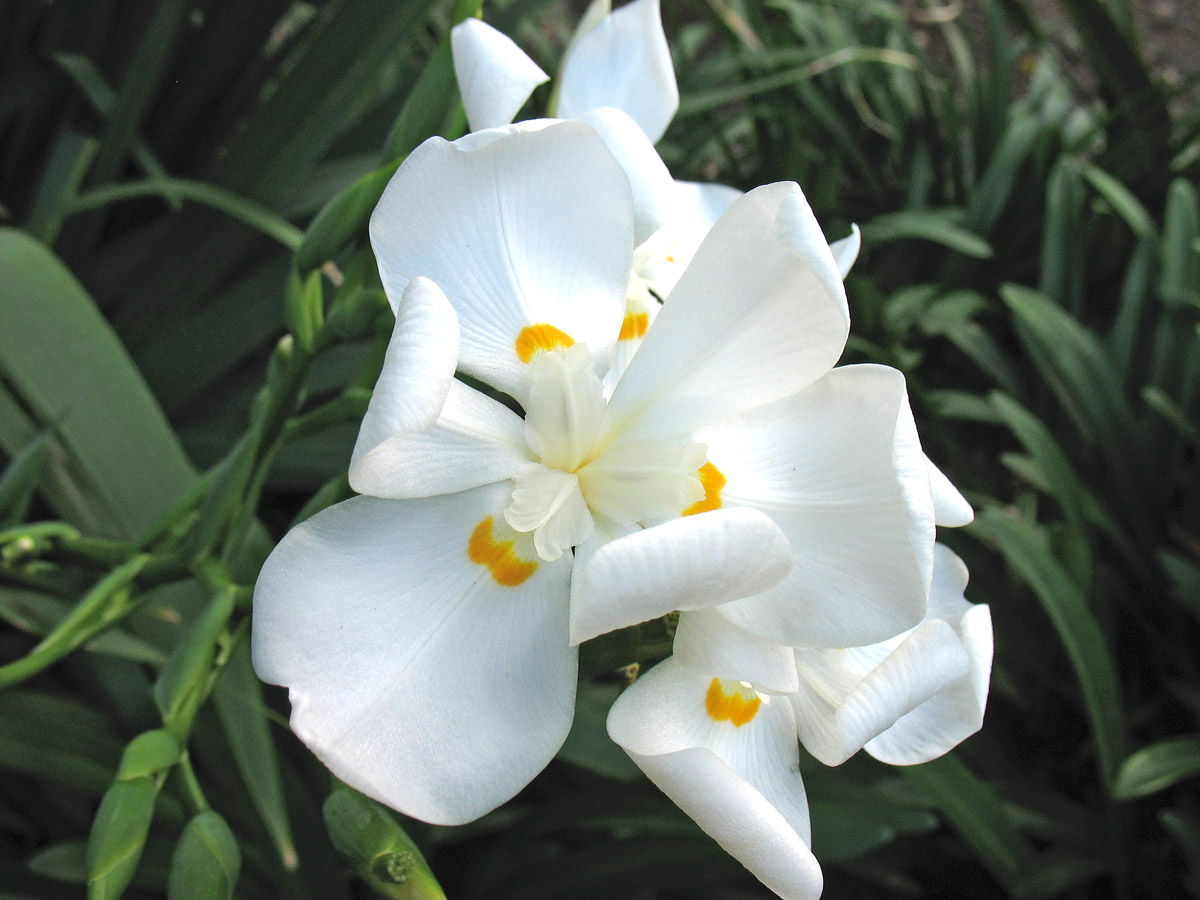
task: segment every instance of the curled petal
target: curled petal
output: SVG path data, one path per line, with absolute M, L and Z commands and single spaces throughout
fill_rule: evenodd
M 454 379 L 451 384 L 439 417 L 432 427 L 422 432 L 398 434 L 383 441 L 368 452 L 353 458 L 349 472 L 349 483 L 356 492 L 386 499 L 408 499 L 448 494 L 510 479 L 529 462 L 529 452 L 524 443 L 522 419 L 502 404 Z
M 635 0 L 607 16 L 577 38 L 566 59 L 561 73 L 557 113 L 561 118 L 576 118 L 589 111 L 604 107 L 613 107 L 624 111 L 636 122 L 653 144 L 661 138 L 678 107 L 679 95 L 669 48 L 662 28 L 659 0 Z
M 360 429 L 352 457 L 352 467 L 369 452 L 391 437 L 422 432 L 431 427 L 439 416 L 449 391 L 458 359 L 459 337 L 458 319 L 441 289 L 428 278 L 417 277 L 407 285 L 397 306 L 395 326 L 386 352 L 384 364 Z
M 769 517 L 758 511 L 743 508 L 719 510 L 679 519 L 639 531 L 600 546 L 589 558 L 577 561 L 573 578 L 570 621 L 572 645 L 615 629 L 651 619 L 679 609 L 696 609 L 716 605 L 777 584 L 791 567 L 791 551 L 781 531 Z
M 812 755 L 828 765 L 838 765 L 911 712 L 965 676 L 969 670 L 969 659 L 953 628 L 939 620 L 925 621 L 894 646 L 837 650 L 796 650 L 796 662 L 804 686 L 792 698 L 801 740 Z
M 939 544 L 936 549 L 934 582 L 930 606 L 930 619 L 938 618 L 954 628 L 967 655 L 970 670 L 965 676 L 914 709 L 865 746 L 868 752 L 879 760 L 896 765 L 917 764 L 931 760 L 947 752 L 981 728 L 987 701 L 993 652 L 993 634 L 989 608 L 985 605 L 972 605 L 962 596 L 967 582 L 966 566 L 949 549 Z
M 928 471 L 936 524 L 943 527 L 961 527 L 970 523 L 974 517 L 974 511 L 968 502 L 943 472 L 927 458 Z
M 566 739 L 573 711 L 578 656 L 567 644 L 568 562 L 541 562 L 512 540 L 498 517 L 509 493 L 506 485 L 495 485 L 444 497 L 402 502 L 359 497 L 325 510 L 291 531 L 266 561 L 255 589 L 252 646 L 254 665 L 261 679 L 289 687 L 292 729 L 341 780 L 393 808 L 431 823 L 455 824 L 473 820 L 513 796 L 542 769 Z
M 537 86 L 549 80 L 549 76 L 507 36 L 478 19 L 468 18 L 452 29 L 451 42 L 455 73 L 471 130 L 476 131 L 510 123 Z
M 851 224 L 851 234 L 847 237 L 830 244 L 830 249 L 836 263 L 843 281 L 850 271 L 858 257 L 861 247 L 861 232 L 856 224 Z

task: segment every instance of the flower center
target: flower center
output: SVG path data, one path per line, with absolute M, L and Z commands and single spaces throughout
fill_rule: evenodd
M 536 551 L 545 560 L 557 559 L 563 551 L 588 539 L 594 526 L 594 515 L 621 525 L 647 524 L 676 517 L 706 496 L 699 472 L 706 462 L 706 447 L 682 438 L 639 438 L 628 440 L 610 423 L 601 382 L 586 344 L 540 350 L 530 359 L 531 383 L 525 421 L 525 441 L 536 460 L 516 475 L 512 501 L 503 513 L 508 524 L 519 532 L 533 532 Z

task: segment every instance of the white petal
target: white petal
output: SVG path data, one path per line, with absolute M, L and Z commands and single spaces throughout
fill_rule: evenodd
M 924 584 L 924 598 L 928 598 L 933 575 L 935 530 L 936 521 L 933 495 L 930 485 L 929 461 L 923 452 L 906 390 L 904 390 L 895 428 L 893 443 L 893 461 L 910 515 L 908 519 L 909 538 Z
M 434 424 L 446 400 L 458 361 L 459 329 L 457 317 L 441 289 L 427 278 L 417 277 L 407 285 L 398 305 L 393 333 L 386 352 L 384 364 L 362 423 L 351 460 L 352 467 L 365 455 L 391 437 L 425 431 Z
M 512 478 L 530 459 L 524 440 L 524 424 L 522 419 L 502 404 L 458 381 L 452 381 L 441 414 L 432 428 L 420 433 L 399 435 L 385 440 L 368 453 L 353 460 L 349 472 L 350 485 L 357 492 L 377 497 L 396 499 L 427 497 L 452 493 Z
M 672 186 L 669 217 L 665 224 L 635 248 L 633 258 L 634 275 L 638 282 L 665 300 L 671 293 L 715 222 L 742 193 L 733 188 L 717 184 L 703 184 L 675 181 Z
M 676 181 L 675 186 L 673 207 L 676 218 L 697 223 L 707 231 L 744 192 L 724 184 Z
M 396 302 L 411 279 L 422 274 L 439 283 L 458 315 L 461 327 L 460 369 L 524 401 L 529 368 L 519 354 L 521 332 L 531 325 L 549 325 L 575 343 L 586 343 L 595 356 L 606 357 L 616 340 L 624 313 L 632 243 L 632 204 L 627 177 L 592 128 L 580 122 L 533 122 L 471 134 L 454 144 L 434 137 L 413 151 L 390 182 L 371 219 L 371 237 L 387 296 Z
M 470 821 L 510 798 L 536 775 L 563 743 L 571 722 L 577 668 L 576 653 L 567 646 L 568 561 L 538 563 L 532 573 L 500 545 L 484 544 L 497 552 L 484 564 L 471 561 L 476 536 L 489 516 L 498 521 L 508 488 L 499 485 L 427 500 L 391 501 L 359 497 L 325 510 L 291 531 L 267 560 L 255 589 L 252 646 L 255 669 L 264 680 L 289 687 L 293 729 L 340 779 L 393 808 L 431 823 L 454 824 Z
M 794 720 L 784 698 L 763 698 L 750 719 L 737 726 L 730 719 L 713 719 L 706 706 L 713 679 L 690 672 L 670 658 L 639 679 L 617 699 L 608 717 L 608 733 L 655 783 L 725 849 L 780 896 L 787 898 L 816 898 L 821 890 L 821 872 L 809 849 L 808 805 L 799 772 Z
M 565 350 L 543 351 L 529 363 L 531 384 L 526 410 L 525 429 L 526 442 L 538 459 L 546 465 L 574 472 L 589 454 L 596 443 L 604 426 L 605 403 L 600 380 L 595 372 L 592 358 L 585 345 L 575 345 Z
M 659 434 L 687 433 L 800 390 L 828 370 L 842 353 L 849 325 L 844 288 L 822 234 L 799 188 L 790 182 L 760 187 L 735 201 L 710 232 L 654 322 L 612 396 L 609 410 L 616 421 Z
M 632 187 L 635 219 L 634 243 L 639 245 L 672 217 L 675 194 L 675 184 L 669 171 L 652 144 L 634 121 L 620 109 L 603 107 L 582 113 L 574 117 L 592 126 L 604 141 L 626 173 Z
M 578 470 L 580 484 L 591 508 L 598 513 L 621 523 L 643 522 L 674 517 L 704 498 L 704 489 L 697 474 L 705 462 L 705 447 L 700 443 L 660 442 L 640 444 L 618 443 L 605 450 L 595 460 Z
M 786 534 L 796 556 L 790 576 L 770 591 L 720 607 L 720 615 L 764 639 L 795 646 L 842 647 L 877 642 L 914 626 L 926 613 L 928 592 L 926 559 L 932 561 L 934 530 L 928 487 L 918 447 L 919 472 L 908 458 L 896 458 L 895 435 L 906 392 L 902 374 L 882 366 L 838 367 L 799 394 L 697 434 L 708 446 L 709 459 L 728 480 L 720 493 L 723 504 L 752 506 L 767 511 Z
M 673 657 L 679 664 L 699 673 L 724 679 L 752 683 L 757 690 L 775 693 L 792 693 L 799 689 L 799 680 L 792 648 L 762 640 L 736 627 L 714 610 L 703 609 L 681 612 L 673 642 Z
M 861 247 L 861 232 L 856 224 L 851 224 L 851 234 L 847 237 L 832 243 L 830 248 L 843 281 L 852 268 L 858 257 Z
M 549 80 L 549 76 L 508 37 L 492 27 L 475 18 L 467 18 L 451 30 L 451 43 L 455 73 L 471 130 L 476 131 L 510 123 L 537 86 Z
M 819 864 L 808 845 L 780 813 L 755 787 L 707 750 L 697 749 L 656 756 L 641 756 L 630 752 L 630 757 L 655 784 L 725 850 L 765 885 L 784 900 L 817 900 L 822 893 L 823 879 Z
M 973 508 L 948 478 L 932 461 L 927 459 L 929 478 L 933 501 L 936 525 L 944 527 L 961 527 L 970 523 L 974 517 Z
M 545 560 L 557 560 L 564 551 L 585 540 L 592 534 L 593 518 L 580 491 L 578 479 L 575 474 L 537 464 L 529 464 L 516 476 L 511 503 L 504 511 L 505 521 L 518 532 L 534 532 L 534 542 L 538 556 Z
M 796 650 L 796 660 L 802 683 L 801 691 L 789 697 L 794 705 L 801 740 L 812 755 L 828 765 L 838 765 L 912 711 L 965 676 L 969 670 L 969 659 L 953 628 L 939 620 L 926 621 L 913 630 L 873 668 L 868 667 L 874 655 L 869 649 L 864 655 L 856 650 Z
M 679 96 L 669 49 L 662 26 L 658 0 L 635 0 L 612 13 L 578 38 L 564 63 L 560 81 L 557 115 L 563 118 L 575 118 L 589 111 L 603 107 L 622 109 L 636 122 L 653 144 L 660 139 L 678 108 Z
M 791 567 L 791 551 L 782 533 L 769 517 L 753 509 L 723 509 L 678 519 L 637 532 L 602 545 L 582 565 L 577 560 L 572 586 L 571 615 L 571 640 L 573 645 L 615 629 L 642 622 L 678 609 L 698 609 L 764 590 L 780 581 Z
M 993 652 L 993 635 L 989 608 L 985 605 L 972 605 L 962 596 L 967 580 L 966 567 L 949 549 L 939 544 L 936 549 L 934 582 L 930 606 L 930 618 L 942 619 L 955 629 L 969 660 L 969 673 L 897 721 L 893 726 L 866 745 L 867 751 L 881 761 L 897 765 L 919 764 L 944 754 L 981 727 L 987 700 Z

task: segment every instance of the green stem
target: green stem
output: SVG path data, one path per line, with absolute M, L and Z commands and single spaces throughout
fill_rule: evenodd
M 98 187 L 80 194 L 67 208 L 67 214 L 71 215 L 106 206 L 113 203 L 158 195 L 173 200 L 190 200 L 221 211 L 275 240 L 291 251 L 297 250 L 303 240 L 303 232 L 273 211 L 236 194 L 206 183 L 176 178 L 154 178 L 141 181 Z

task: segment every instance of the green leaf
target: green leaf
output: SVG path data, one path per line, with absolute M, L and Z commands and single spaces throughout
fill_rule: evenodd
M 1114 211 L 1129 227 L 1138 238 L 1152 236 L 1155 232 L 1153 221 L 1143 205 L 1127 187 L 1111 175 L 1094 165 L 1083 166 L 1082 175 L 1108 203 Z
M 363 177 L 329 201 L 311 222 L 295 254 L 295 267 L 301 274 L 318 267 L 336 255 L 340 249 L 363 231 L 386 186 L 405 157 L 400 157 Z
M 1179 307 L 1200 303 L 1200 254 L 1194 245 L 1200 234 L 1200 204 L 1195 186 L 1179 177 L 1171 183 L 1168 193 L 1163 226 L 1161 254 L 1162 263 L 1158 283 L 1158 292 L 1165 305 Z
M 136 135 L 138 123 L 151 100 L 170 55 L 175 36 L 190 8 L 186 0 L 163 0 L 157 4 L 125 72 L 124 78 L 106 124 L 93 172 L 94 183 L 105 183 L 113 180 L 119 173 L 121 164 Z
M 285 801 L 276 750 L 270 734 L 261 684 L 251 666 L 248 642 L 243 641 L 238 644 L 213 688 L 212 699 L 228 744 L 248 793 L 277 850 L 285 868 L 295 870 L 298 861 Z
M 1130 755 L 1121 766 L 1112 794 L 1119 799 L 1131 799 L 1157 792 L 1200 773 L 1200 734 L 1186 737 L 1167 740 L 1142 748 Z
M 989 400 L 1009 428 L 1038 464 L 1067 521 L 1080 537 L 1086 537 L 1087 533 L 1082 498 L 1087 492 L 1078 478 L 1073 467 L 1051 432 L 1039 419 L 1013 398 L 1000 392 L 994 392 L 989 395 Z
M 224 819 L 217 813 L 210 810 L 199 813 L 186 826 L 173 855 L 167 892 L 168 900 L 231 900 L 240 873 L 241 855 L 236 839 Z
M 1000 799 L 988 784 L 976 777 L 953 752 L 925 764 L 897 769 L 905 778 L 929 798 L 930 802 L 943 813 L 978 855 L 982 863 L 1005 884 L 1013 884 L 1032 861 L 1032 849 L 1011 822 Z
M 1066 312 L 1037 293 L 1016 285 L 1004 285 L 1000 296 L 1013 312 L 1022 343 L 1043 378 L 1073 421 L 1081 437 L 1087 442 L 1098 444 L 1104 455 L 1113 481 L 1112 489 L 1122 502 L 1121 514 L 1131 521 L 1133 533 L 1152 534 L 1154 529 L 1149 524 L 1145 486 L 1151 482 L 1144 472 L 1140 449 L 1135 440 L 1134 417 L 1124 397 L 1120 370 L 1100 341 Z
M 189 723 L 198 702 L 205 695 L 208 679 L 213 667 L 217 643 L 226 626 L 234 608 L 234 589 L 218 590 L 206 608 L 189 627 L 178 643 L 160 672 L 154 686 L 154 698 L 165 726 L 171 730 L 182 713 Z M 184 727 L 180 732 L 180 737 L 187 732 Z M 190 716 L 184 712 L 190 708 Z
M 105 717 L 91 708 L 75 701 L 21 690 L 11 690 L 0 694 L 0 766 L 18 771 L 97 796 L 101 795 L 109 785 L 121 754 L 121 746 Z
M 116 775 L 117 781 L 129 781 L 151 776 L 156 776 L 173 767 L 180 758 L 181 748 L 177 740 L 168 732 L 162 729 L 155 729 L 141 734 L 130 741 L 122 755 L 121 762 Z
M 998 548 L 1014 571 L 1030 586 L 1048 615 L 1066 651 L 1079 682 L 1097 751 L 1103 782 L 1111 788 L 1124 753 L 1124 740 L 1119 686 L 1115 664 L 1097 620 L 1089 608 L 1083 592 L 1046 548 L 1035 526 L 1011 518 L 993 508 L 984 510 L 968 528 L 975 535 L 986 539 Z
M 323 815 L 330 838 L 336 849 L 353 864 L 359 875 L 380 895 L 398 900 L 445 900 L 445 896 L 420 851 L 391 815 L 381 805 L 348 788 L 340 788 L 331 793 L 323 807 Z
M 876 217 L 862 227 L 863 241 L 867 246 L 907 239 L 920 239 L 937 243 L 972 258 L 985 259 L 993 256 L 993 249 L 986 240 L 961 224 L 961 210 L 901 210 Z
M 64 517 L 93 534 L 130 537 L 147 527 L 194 483 L 195 475 L 174 434 L 130 358 L 81 285 L 46 247 L 17 230 L 0 228 L 0 342 L 0 371 L 40 423 L 53 423 L 66 459 L 52 459 L 43 484 L 48 499 Z M 28 439 L 13 420 L 0 414 L 0 442 L 11 454 Z
M 15 453 L 0 476 L 0 530 L 24 520 L 30 503 L 48 459 L 51 434 L 50 430 L 44 430 Z
M 1039 290 L 1065 307 L 1076 311 L 1082 299 L 1085 276 L 1085 233 L 1083 225 L 1084 190 L 1078 167 L 1070 157 L 1064 156 L 1059 159 L 1051 173 L 1046 190 L 1046 205 L 1040 263 Z
M 105 794 L 92 824 L 87 846 L 88 900 L 115 900 L 121 896 L 131 880 L 140 859 L 153 816 L 158 787 L 153 776 L 142 776 L 134 779 L 115 781 Z

